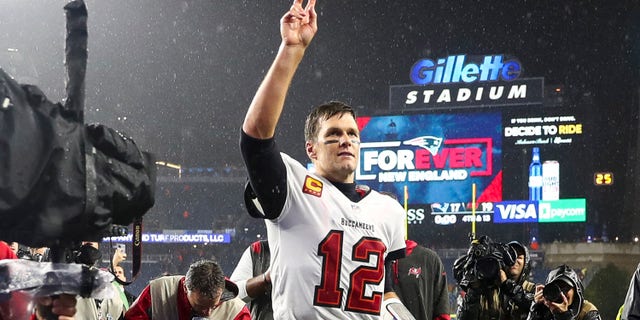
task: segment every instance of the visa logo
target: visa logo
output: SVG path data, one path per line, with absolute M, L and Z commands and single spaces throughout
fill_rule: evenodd
M 508 202 L 502 202 L 494 204 L 494 223 L 511 223 L 515 222 L 519 223 L 528 222 L 538 222 L 537 205 L 535 201 L 510 201 Z

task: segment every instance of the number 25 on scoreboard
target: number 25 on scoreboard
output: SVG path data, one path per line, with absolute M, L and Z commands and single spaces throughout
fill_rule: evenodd
M 598 186 L 604 186 L 613 185 L 614 180 L 613 173 L 609 172 L 596 172 L 594 175 L 594 184 Z

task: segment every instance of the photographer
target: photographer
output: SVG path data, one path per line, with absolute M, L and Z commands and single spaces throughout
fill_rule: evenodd
M 632 276 L 623 305 L 620 307 L 616 320 L 636 320 L 640 319 L 640 265 L 639 263 Z
M 44 320 L 48 317 L 63 320 L 74 320 L 74 315 L 76 312 L 76 300 L 74 295 L 63 294 L 55 297 L 40 297 L 32 301 L 31 294 L 21 291 L 17 291 L 6 294 L 0 295 L 0 320 L 9 319 L 19 319 Z M 5 241 L 0 241 L 0 260 L 11 259 L 18 259 L 18 257 L 12 248 Z
M 600 320 L 601 318 L 598 310 L 593 304 L 584 299 L 584 287 L 576 272 L 567 265 L 562 265 L 552 270 L 547 277 L 545 285 L 537 285 L 535 289 L 534 304 L 532 304 L 528 320 Z
M 111 299 L 103 302 L 103 308 L 107 308 L 114 319 L 117 319 L 116 315 L 124 317 L 126 311 L 136 298 L 134 295 L 127 291 L 124 285 L 114 279 L 112 283 L 116 293 L 116 296 Z M 121 282 L 127 282 L 126 273 L 125 275 L 124 268 L 120 265 L 127 257 L 126 250 L 124 244 L 116 244 L 111 263 L 113 270 L 110 270 Z
M 459 301 L 457 309 L 457 318 L 463 320 L 490 319 L 508 320 L 513 319 L 526 319 L 533 298 L 534 284 L 527 280 L 531 265 L 529 253 L 525 246 L 515 241 L 505 244 L 494 242 L 486 235 L 473 241 L 467 255 L 458 258 L 454 264 L 454 275 L 458 284 L 465 293 Z
M 121 286 L 117 286 L 113 283 L 115 295 L 107 299 L 98 299 L 77 297 L 77 314 L 81 315 L 80 319 L 94 320 L 111 319 L 124 319 L 124 314 L 129 305 L 127 299 L 122 295 L 123 291 Z M 102 257 L 98 242 L 83 242 L 79 249 L 77 250 L 74 258 L 76 263 L 83 264 L 90 267 L 96 267 L 99 263 Z M 118 262 L 127 255 L 117 249 L 113 259 Z

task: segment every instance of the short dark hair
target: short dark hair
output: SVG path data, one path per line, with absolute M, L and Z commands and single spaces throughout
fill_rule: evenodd
M 209 298 L 214 298 L 225 288 L 225 278 L 221 268 L 214 260 L 201 260 L 191 264 L 185 278 L 185 285 L 188 291 L 197 291 L 201 294 Z
M 308 116 L 305 122 L 305 127 L 304 131 L 305 137 L 305 141 L 314 141 L 317 136 L 320 125 L 320 122 L 328 119 L 334 116 L 339 115 L 350 114 L 355 120 L 356 116 L 356 112 L 351 106 L 343 102 L 337 101 L 330 101 L 314 108 Z

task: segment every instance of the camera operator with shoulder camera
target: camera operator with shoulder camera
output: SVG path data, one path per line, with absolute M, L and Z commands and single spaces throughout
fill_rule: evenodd
M 454 265 L 454 275 L 459 286 L 464 291 L 464 295 L 459 301 L 457 309 L 457 318 L 461 320 L 491 319 L 502 320 L 518 319 L 523 320 L 527 318 L 530 306 L 533 300 L 535 285 L 527 280 L 531 267 L 530 256 L 525 246 L 515 241 L 505 244 L 492 241 L 488 236 L 482 236 L 481 238 L 473 241 L 467 254 L 457 259 Z
M 549 274 L 544 285 L 537 285 L 535 291 L 534 302 L 531 306 L 531 311 L 527 320 L 602 320 L 599 312 L 593 304 L 584 299 L 584 287 L 576 272 L 567 265 L 562 265 L 552 270 Z

